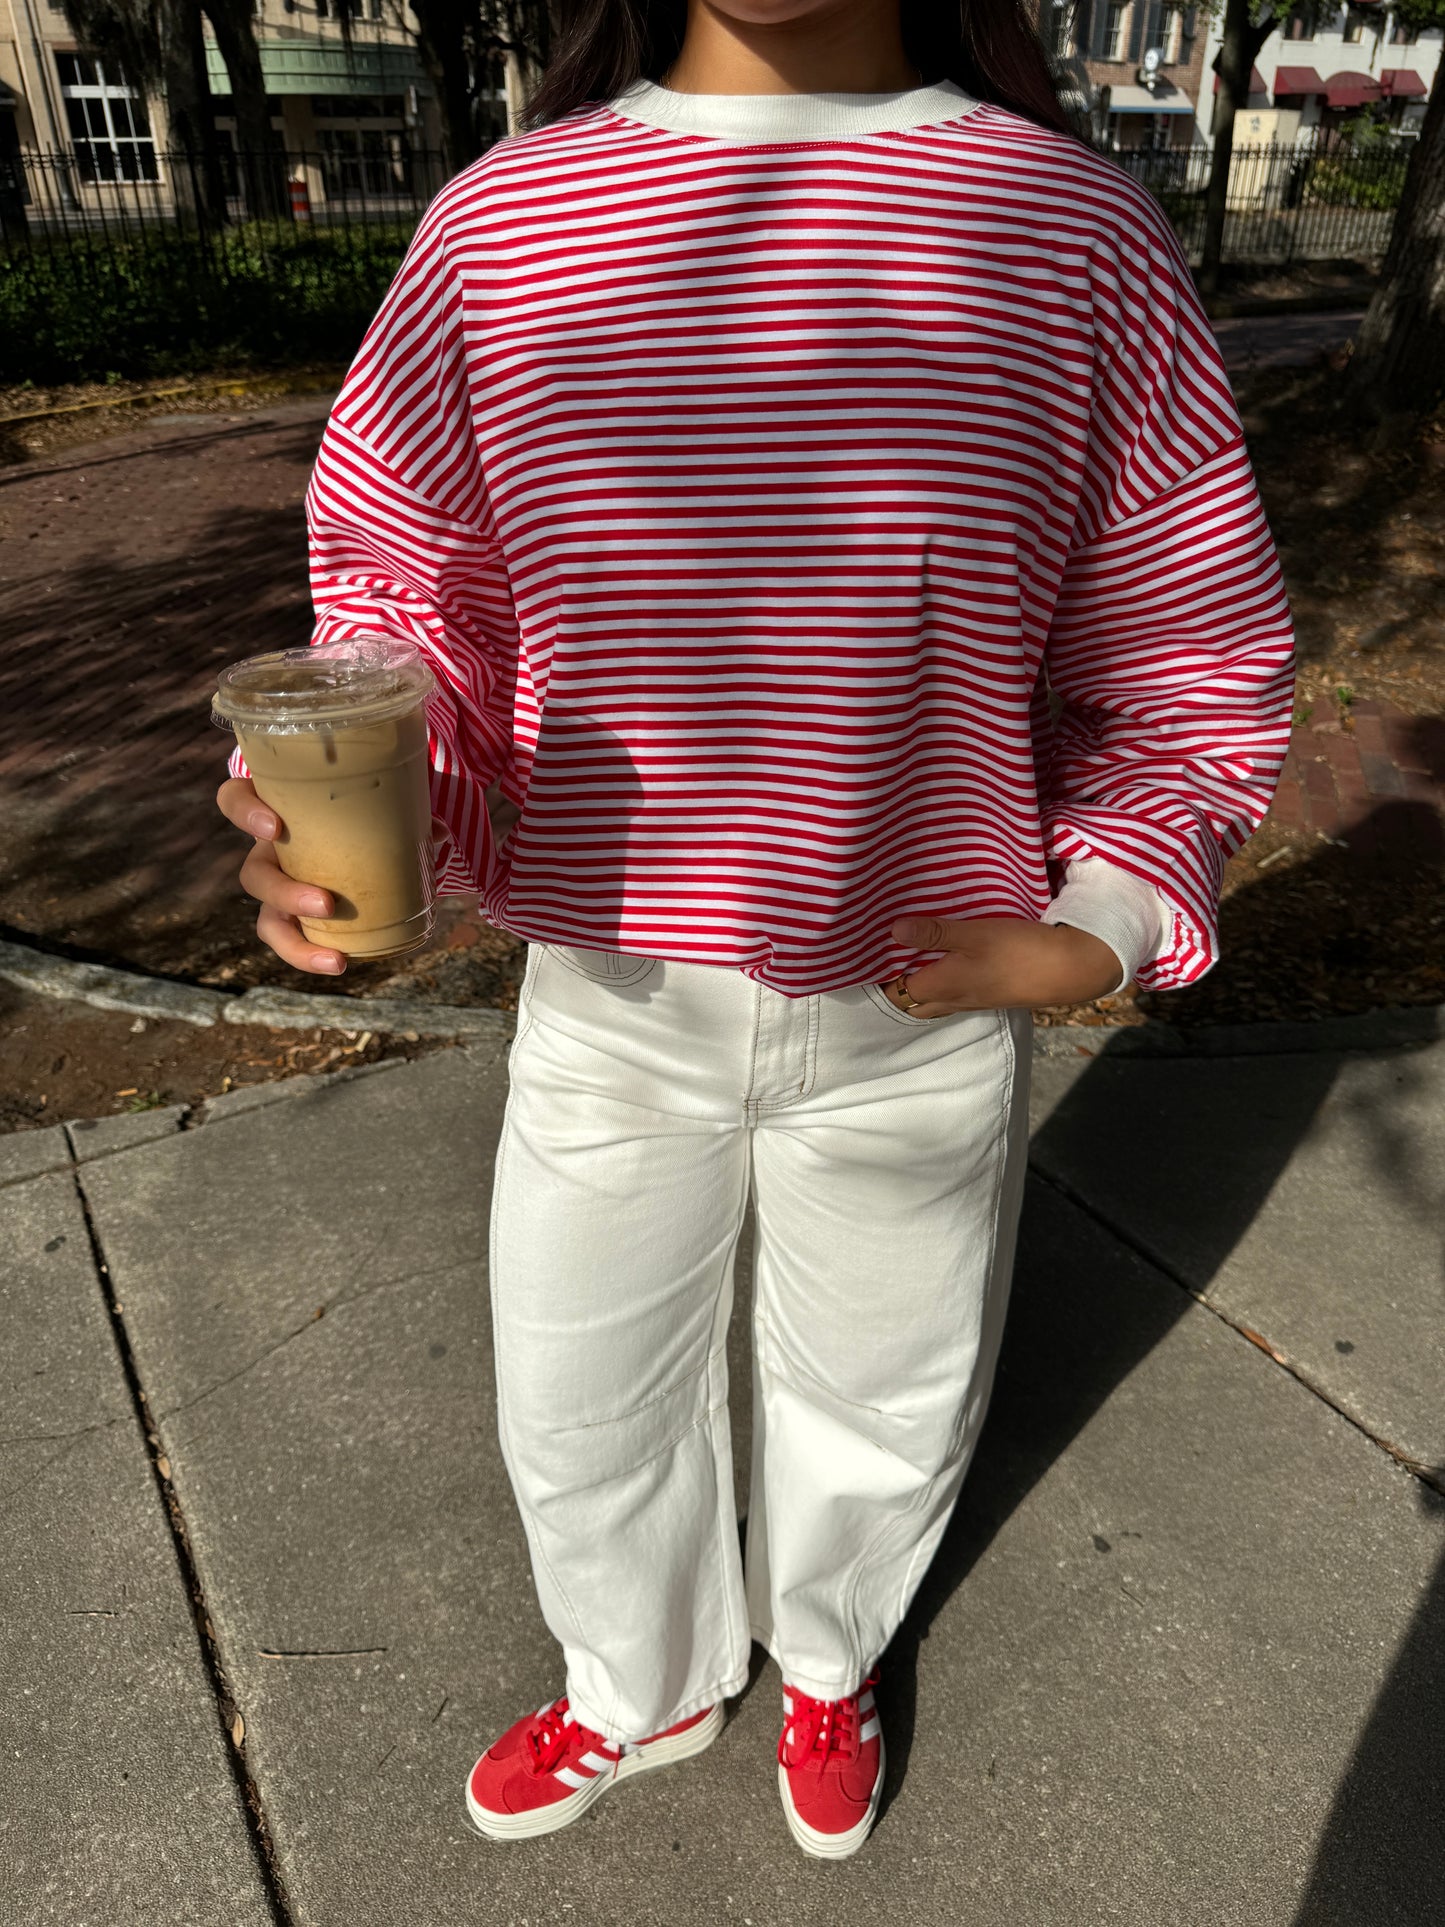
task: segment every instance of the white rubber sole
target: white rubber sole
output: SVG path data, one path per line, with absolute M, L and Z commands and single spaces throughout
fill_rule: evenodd
M 792 1803 L 787 1771 L 780 1763 L 778 1769 L 779 1788 L 785 1818 L 792 1836 L 805 1854 L 822 1859 L 843 1859 L 857 1852 L 873 1829 L 880 1802 L 886 1766 L 886 1754 L 881 1734 L 879 1738 L 879 1769 L 868 1807 L 863 1817 L 853 1828 L 842 1834 L 823 1833 L 811 1827 L 799 1817 Z
M 613 1772 L 598 1774 L 558 1803 L 517 1815 L 495 1813 L 480 1806 L 472 1796 L 470 1773 L 465 1788 L 467 1811 L 474 1828 L 488 1838 L 499 1840 L 530 1838 L 556 1831 L 574 1822 L 610 1788 L 636 1775 L 690 1758 L 706 1750 L 722 1730 L 726 1716 L 721 1701 L 695 1726 L 671 1738 L 657 1740 L 637 1752 L 624 1754 Z

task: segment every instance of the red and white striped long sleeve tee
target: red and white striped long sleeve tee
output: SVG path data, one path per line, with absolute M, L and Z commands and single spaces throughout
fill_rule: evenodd
M 1081 145 L 944 85 L 895 96 L 685 97 L 649 85 L 493 148 L 433 202 L 334 407 L 308 495 L 318 639 L 380 631 L 420 642 L 443 687 L 433 706 L 434 807 L 448 828 L 442 887 L 479 893 L 488 918 L 520 936 L 733 966 L 792 996 L 883 978 L 922 961 L 889 934 L 900 915 L 1058 917 L 1066 866 L 1138 880 L 1166 910 L 1138 979 L 1152 989 L 1191 981 L 1214 961 L 1220 870 L 1264 814 L 1288 741 L 1293 645 L 1281 579 L 1218 351 L 1168 223 L 1143 190 Z M 496 848 L 484 793 L 494 782 L 522 813 Z

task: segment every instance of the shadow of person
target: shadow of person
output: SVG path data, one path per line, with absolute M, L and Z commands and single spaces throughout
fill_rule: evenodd
M 944 1541 L 888 1654 L 884 1713 L 889 1755 L 884 1811 L 905 1778 L 914 1727 L 918 1654 L 939 1615 L 1006 1523 L 1122 1383 L 1168 1334 L 1234 1253 L 1316 1120 L 1345 1061 L 1338 1052 L 1308 1048 L 1311 1025 L 1282 1026 L 1279 1054 L 1260 1052 L 1257 1039 L 1216 1033 L 1217 1051 L 1196 1032 L 1196 1055 L 1144 1056 L 1136 1033 L 1115 1032 L 1099 1055 L 1071 1066 L 1054 1061 L 1042 1075 L 1009 1320 L 988 1422 Z M 1308 1901 L 1295 1927 L 1330 1927 L 1420 1918 L 1379 1912 L 1374 1885 L 1378 1856 L 1351 1846 L 1361 1825 L 1376 1826 L 1393 1799 L 1389 1836 L 1408 1891 L 1418 1893 L 1431 1841 L 1440 1839 L 1439 1762 L 1425 1759 L 1445 1691 L 1445 1593 L 1437 1582 L 1385 1688 L 1321 1844 L 1317 1880 L 1332 1898 Z M 1422 802 L 1391 801 L 1369 814 L 1355 851 L 1327 848 L 1295 866 L 1290 889 L 1308 895 L 1311 878 L 1347 862 L 1358 888 L 1388 892 L 1398 851 L 1408 847 L 1413 863 L 1440 843 L 1440 822 Z M 1383 1116 L 1371 1116 L 1372 1165 L 1362 1176 L 1382 1194 L 1424 1210 L 1427 1183 Z M 1137 1268 L 1079 1256 L 1080 1209 L 1151 1266 L 1160 1288 L 1139 1288 Z M 1355 905 L 1350 889 L 1317 893 L 1338 908 L 1336 938 L 1349 941 Z M 1279 890 L 1268 871 L 1235 898 Z M 1258 915 L 1237 901 L 1225 924 L 1232 918 L 1253 929 Z M 1328 913 L 1312 926 L 1322 945 L 1331 941 Z M 1087 1204 L 1074 1186 L 1079 1171 L 1088 1172 Z M 1420 1504 L 1438 1503 L 1422 1485 Z
M 519 814 L 509 808 L 499 824 L 506 830 L 501 842 L 510 867 L 506 911 L 508 928 L 546 930 L 548 942 L 599 950 L 620 948 L 631 879 L 647 874 L 646 853 L 637 849 L 644 785 L 632 751 L 621 736 L 589 713 L 562 701 L 551 701 L 543 708 L 534 762 Z M 651 852 L 687 836 L 686 828 L 669 829 L 665 805 L 649 811 L 647 841 Z
M 1328 1818 L 1317 1843 L 1307 1885 L 1290 1927 L 1434 1927 L 1445 1915 L 1445 1679 L 1445 1561 L 1441 1561 L 1395 1654 L 1391 1667 L 1332 1800 Z M 1416 1504 L 1434 1519 L 1445 1518 L 1445 1467 L 1432 1470 L 1439 1491 L 1421 1481 L 1416 1488 Z

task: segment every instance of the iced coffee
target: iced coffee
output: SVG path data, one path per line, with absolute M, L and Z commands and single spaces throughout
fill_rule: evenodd
M 263 655 L 240 662 L 223 672 L 213 704 L 213 721 L 233 730 L 260 798 L 284 824 L 276 845 L 277 860 L 287 875 L 333 893 L 335 916 L 299 919 L 307 938 L 359 959 L 393 958 L 421 947 L 432 933 L 435 904 L 425 702 L 436 683 L 415 646 L 379 638 L 362 638 Z

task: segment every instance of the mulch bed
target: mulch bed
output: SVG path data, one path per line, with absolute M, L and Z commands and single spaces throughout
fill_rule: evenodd
M 414 1058 L 448 1046 L 444 1040 L 397 1036 L 383 1038 L 361 1026 L 350 1032 L 279 1030 L 258 1026 L 219 1026 L 209 1030 L 182 1022 L 136 1018 L 22 992 L 0 983 L 0 1005 L 5 1037 L 4 1073 L 0 1085 L 0 1133 L 39 1128 L 63 1121 L 140 1112 L 178 1103 L 189 1104 L 243 1086 L 398 1057 Z

